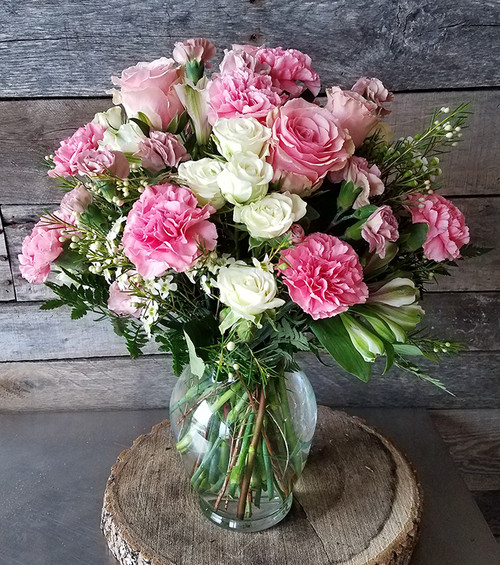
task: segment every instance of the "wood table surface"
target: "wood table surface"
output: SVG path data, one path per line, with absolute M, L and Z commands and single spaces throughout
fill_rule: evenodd
M 99 528 L 102 497 L 111 466 L 120 452 L 131 445 L 132 441 L 166 417 L 165 410 L 11 414 L 0 414 L 0 533 L 0 565 L 47 565 L 72 564 L 115 565 Z M 425 497 L 421 537 L 411 565 L 500 565 L 499 549 L 480 512 L 460 477 L 442 441 L 434 429 L 427 412 L 423 410 L 360 409 L 351 411 L 379 429 L 393 440 L 409 457 L 419 474 Z

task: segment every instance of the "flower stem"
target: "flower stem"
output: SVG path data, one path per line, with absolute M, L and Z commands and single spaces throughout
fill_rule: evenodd
M 244 475 L 240 488 L 240 496 L 238 501 L 237 514 L 237 519 L 241 520 L 244 518 L 247 499 L 250 483 L 255 461 L 258 445 L 261 438 L 261 434 L 262 430 L 265 413 L 266 401 L 264 387 L 262 387 L 260 392 L 259 407 L 255 423 L 254 431 L 251 443 L 248 452 L 248 457 Z

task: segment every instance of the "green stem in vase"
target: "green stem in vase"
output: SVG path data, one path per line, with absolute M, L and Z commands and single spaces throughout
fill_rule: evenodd
M 240 489 L 240 497 L 238 502 L 237 515 L 237 519 L 243 519 L 244 517 L 250 483 L 254 467 L 257 450 L 258 445 L 261 439 L 261 434 L 265 415 L 266 401 L 264 386 L 261 390 L 259 402 L 259 408 L 256 419 L 251 443 L 248 452 L 248 459 Z
M 262 444 L 263 458 L 265 469 L 266 475 L 267 489 L 268 499 L 270 500 L 274 497 L 273 478 L 273 472 L 271 466 L 271 462 L 269 453 L 268 448 L 265 441 Z

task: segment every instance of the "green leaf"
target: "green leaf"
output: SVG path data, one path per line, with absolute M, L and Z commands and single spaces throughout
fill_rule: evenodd
M 418 356 L 422 356 L 423 354 L 422 352 L 417 346 L 409 344 L 394 344 L 394 349 L 398 354 L 403 355 Z
M 378 207 L 374 205 L 367 205 L 357 209 L 354 213 L 354 217 L 358 219 L 365 220 L 378 209 Z
M 40 306 L 40 310 L 51 310 L 62 306 L 66 303 L 62 300 L 58 299 L 51 299 L 46 301 Z
M 428 224 L 424 223 L 417 223 L 413 224 L 410 230 L 403 239 L 402 249 L 409 252 L 414 251 L 420 248 L 425 243 L 429 229 Z
M 80 304 L 76 306 L 71 310 L 71 319 L 76 320 L 81 318 L 86 314 L 87 314 L 88 310 L 85 304 Z
M 322 345 L 330 354 L 335 361 L 344 369 L 364 382 L 368 382 L 370 378 L 371 364 L 365 361 L 362 356 L 353 345 L 346 329 L 339 316 L 317 320 L 311 322 L 311 329 Z
M 394 363 L 395 357 L 395 352 L 393 344 L 383 340 L 385 351 L 386 360 L 385 367 L 383 373 L 384 374 L 386 374 L 390 369 Z
M 203 360 L 197 355 L 195 347 L 191 339 L 186 331 L 184 331 L 184 334 L 189 354 L 189 358 L 190 368 L 193 375 L 200 377 L 202 377 L 205 371 L 205 364 Z

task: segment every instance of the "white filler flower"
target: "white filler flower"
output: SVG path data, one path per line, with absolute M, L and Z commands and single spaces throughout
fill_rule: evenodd
M 307 204 L 297 195 L 286 192 L 284 193 L 272 193 L 257 201 L 243 206 L 238 206 L 234 208 L 233 217 L 235 222 L 245 224 L 251 236 L 258 239 L 269 239 L 277 237 L 288 231 L 293 223 L 297 221 L 306 214 Z
M 266 156 L 268 152 L 268 141 L 271 136 L 271 129 L 261 124 L 259 121 L 252 117 L 248 118 L 234 117 L 236 118 L 219 118 L 213 126 L 212 135 L 217 146 L 221 154 L 228 160 L 238 153 L 251 153 L 261 158 Z
M 240 153 L 233 156 L 218 176 L 217 181 L 223 196 L 230 202 L 235 205 L 239 205 L 244 204 L 258 200 L 264 196 L 267 192 L 269 183 L 273 176 L 273 170 L 271 166 L 254 154 L 248 153 Z

